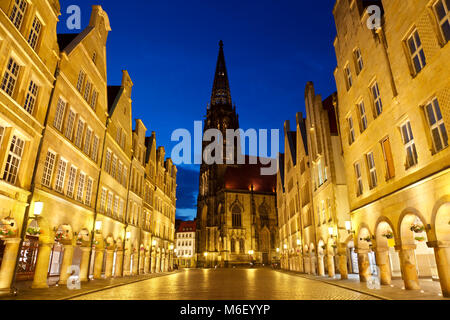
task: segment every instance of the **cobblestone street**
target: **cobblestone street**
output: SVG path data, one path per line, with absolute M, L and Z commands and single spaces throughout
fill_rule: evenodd
M 81 296 L 74 299 L 81 300 L 120 300 L 124 299 L 137 300 L 271 300 L 377 300 L 375 297 L 321 282 L 274 271 L 270 269 L 190 269 L 182 272 L 166 276 L 134 283 Z

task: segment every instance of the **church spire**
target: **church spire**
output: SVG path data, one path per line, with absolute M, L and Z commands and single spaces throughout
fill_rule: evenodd
M 223 42 L 224 41 L 220 40 L 219 45 L 219 52 L 216 69 L 211 99 L 211 106 L 218 105 L 232 105 L 231 95 L 230 90 L 227 72 L 225 62 L 223 47 Z

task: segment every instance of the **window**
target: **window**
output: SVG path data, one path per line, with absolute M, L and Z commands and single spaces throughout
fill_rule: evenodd
M 44 165 L 42 180 L 42 185 L 47 186 L 45 187 L 50 187 L 51 183 L 51 180 L 53 172 L 56 156 L 53 152 L 48 151 L 46 157 L 46 159 Z
M 84 92 L 84 99 L 87 101 L 89 101 L 90 93 L 91 93 L 92 83 L 88 81 L 87 80 Z
M 361 52 L 359 48 L 356 48 L 354 52 L 355 60 L 358 74 L 363 70 L 364 66 L 362 57 Z
M 93 91 L 90 105 L 95 111 L 97 102 L 98 96 L 98 92 L 94 90 Z
M 3 80 L 1 85 L 1 89 L 5 91 L 8 95 L 12 97 L 17 79 L 18 77 L 20 67 L 19 66 L 11 57 L 8 62 L 7 68 L 4 74 Z
M 95 136 L 93 140 L 91 155 L 91 158 L 95 161 L 97 161 L 98 153 L 99 137 L 97 136 Z
M 355 173 L 357 185 L 357 196 L 358 196 L 362 195 L 363 191 L 363 187 L 361 171 L 360 163 L 355 163 L 354 168 L 355 166 Z
M 97 55 L 95 51 L 92 56 L 92 60 L 94 64 L 96 63 Z
M 12 184 L 15 184 L 20 166 L 24 148 L 25 142 L 16 136 L 14 135 L 11 143 L 3 178 L 6 181 Z
M 346 67 L 345 65 L 344 71 L 346 79 L 347 86 L 347 90 L 349 90 L 352 86 L 352 77 L 350 69 L 348 63 Z
M 79 75 L 77 83 L 77 89 L 81 94 L 82 90 L 84 81 L 86 74 L 81 70 L 79 74 Z
M 406 153 L 406 164 L 405 164 L 407 169 L 415 165 L 418 161 L 417 157 L 418 158 L 416 149 L 413 135 L 410 123 L 410 121 L 406 121 L 401 127 L 401 130 L 403 141 L 405 147 Z
M 447 43 L 450 39 L 450 0 L 439 0 L 435 5 L 434 7 L 438 20 L 444 39 L 445 43 Z
M 110 216 L 112 213 L 113 197 L 113 195 L 110 191 L 108 194 L 107 205 L 107 212 Z
M 100 212 L 104 213 L 106 208 L 106 198 L 107 190 L 104 188 L 102 188 L 102 191 L 100 201 Z
M 116 174 L 117 164 L 118 158 L 114 155 L 112 159 L 111 172 L 111 174 L 114 179 L 116 178 Z
M 351 145 L 355 140 L 355 134 L 353 122 L 352 117 L 350 117 L 348 118 L 349 132 L 349 144 Z
M 375 188 L 377 185 L 377 176 L 374 158 L 373 152 L 371 152 L 366 155 L 369 172 L 370 178 L 370 184 L 371 188 Z
M 239 242 L 239 250 L 240 254 L 245 254 L 245 241 L 244 239 L 240 239 Z
M 321 186 L 324 182 L 323 173 L 322 164 L 322 160 L 319 160 L 317 166 L 318 182 L 318 186 Z
M 126 134 L 123 132 L 122 131 L 121 144 L 122 149 L 126 148 L 125 147 L 126 139 Z
M 111 162 L 112 152 L 109 150 L 108 149 L 106 153 L 105 164 L 105 171 L 109 173 L 110 173 Z
M 73 131 L 76 114 L 75 113 L 72 109 L 70 109 L 68 117 L 67 122 L 65 133 L 65 136 L 70 140 L 72 140 L 73 136 Z
M 91 128 L 87 128 L 85 136 L 84 149 L 84 153 L 87 155 L 89 155 L 90 150 L 90 146 L 91 142 L 92 134 L 93 133 Z
M 123 173 L 123 184 L 126 188 L 127 186 L 127 168 L 128 167 L 124 166 Z
M 374 102 L 375 112 L 376 110 L 376 116 L 380 115 L 382 113 L 382 109 L 383 107 L 379 89 L 377 82 L 376 82 L 372 85 L 371 89 Z
M 82 147 L 82 143 L 84 130 L 85 123 L 84 122 L 81 118 L 80 120 L 79 118 L 78 123 L 76 137 L 75 141 L 75 145 L 80 148 Z
M 124 205 L 124 201 L 122 200 L 120 200 L 119 213 L 118 218 L 121 219 L 123 218 Z
M 33 49 L 35 50 L 39 37 L 42 27 L 42 25 L 38 18 L 36 17 L 35 17 L 32 25 L 28 39 L 28 42 Z
M 67 196 L 73 198 L 74 194 L 75 182 L 77 172 L 77 168 L 73 166 L 72 165 L 69 174 L 68 185 L 67 192 Z
M 4 127 L 0 125 L 0 149 L 1 147 L 1 146 L 5 130 L 5 127 Z
M 121 128 L 119 127 L 117 128 L 116 137 L 116 141 L 119 145 L 120 144 L 121 138 Z
M 117 217 L 118 215 L 119 199 L 120 198 L 116 196 L 114 200 L 114 204 L 113 211 L 114 216 Z
M 362 100 L 359 104 L 358 102 L 358 108 L 360 116 L 360 126 L 361 132 L 365 131 L 367 128 L 367 118 L 364 103 Z
M 387 138 L 383 140 L 381 144 L 382 144 L 383 155 L 386 167 L 386 180 L 388 180 L 394 177 L 395 175 L 395 169 L 393 160 L 389 138 Z
M 66 102 L 59 98 L 57 105 L 54 121 L 53 123 L 54 127 L 60 131 L 62 130 L 62 126 L 63 122 L 64 114 L 66 106 Z
M 120 184 L 122 184 L 123 167 L 123 164 L 120 160 L 119 162 L 118 167 L 117 179 Z
M 89 206 L 91 205 L 92 193 L 93 184 L 93 180 L 92 178 L 88 178 L 87 183 L 86 190 L 85 205 Z
M 10 17 L 10 19 L 17 29 L 21 30 L 20 29 L 25 13 L 27 6 L 27 2 L 24 0 L 15 0 L 15 3 L 12 11 Z
M 235 239 L 231 239 L 230 247 L 230 251 L 233 253 L 235 253 L 236 249 L 235 248 Z
M 81 202 L 83 202 L 83 197 L 84 187 L 86 179 L 86 175 L 85 174 L 80 172 L 78 184 L 77 196 L 76 199 Z
M 448 136 L 438 101 L 435 97 L 431 102 L 427 104 L 425 108 L 427 120 L 430 127 L 431 134 L 433 142 L 433 148 L 436 153 L 442 150 L 448 146 Z
M 67 165 L 67 161 L 60 159 L 59 161 L 57 173 L 55 186 L 55 190 L 58 192 L 63 193 L 65 177 Z
M 424 68 L 426 64 L 426 60 L 423 49 L 421 41 L 417 30 L 416 29 L 408 39 L 407 42 L 410 54 L 410 57 L 412 61 L 412 63 L 414 67 L 415 74 L 417 74 Z
M 242 223 L 241 210 L 239 206 L 235 205 L 232 209 L 232 226 L 235 227 L 241 227 L 242 225 Z
M 32 81 L 30 81 L 30 85 L 29 85 L 27 94 L 24 106 L 24 108 L 28 113 L 32 114 L 36 101 L 38 90 L 38 86 Z

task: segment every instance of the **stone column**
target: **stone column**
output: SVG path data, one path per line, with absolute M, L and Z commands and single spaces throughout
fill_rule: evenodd
M 376 252 L 376 256 L 377 266 L 379 267 L 380 273 L 380 281 L 381 285 L 390 285 L 391 283 L 391 271 L 389 259 L 389 249 L 387 248 L 377 248 Z
M 80 281 L 84 282 L 87 281 L 88 281 L 88 272 L 90 252 L 90 248 L 88 247 L 80 247 L 80 248 L 82 251 L 80 266 Z
M 150 265 L 151 273 L 155 273 L 156 271 L 156 258 L 154 253 L 152 253 L 151 258 L 151 263 Z
M 63 259 L 62 264 L 60 269 L 60 273 L 59 284 L 66 284 L 68 279 L 70 275 L 68 272 L 70 267 L 71 267 L 73 258 L 74 247 L 70 244 L 71 245 L 63 245 L 64 250 L 63 255 Z
M 125 254 L 123 266 L 123 275 L 126 276 L 130 276 L 131 274 L 130 266 L 131 262 L 131 256 L 129 251 L 128 248 L 125 252 Z
M 150 272 L 150 257 L 149 252 L 146 252 L 145 257 L 144 268 L 144 272 L 145 274 L 149 274 Z
M 396 246 L 396 250 L 398 250 L 400 259 L 402 277 L 404 281 L 405 287 L 408 290 L 419 290 L 420 288 L 418 280 L 417 267 L 416 269 L 415 255 L 414 251 L 416 247 L 415 245 L 405 245 L 401 246 Z
M 101 250 L 95 250 L 94 270 L 94 279 L 102 279 L 102 271 L 103 265 L 104 249 L 99 249 Z
M 450 297 L 450 241 L 445 242 L 447 243 L 441 242 L 437 243 L 434 247 L 436 263 L 442 292 L 444 297 Z
M 368 254 L 368 250 L 357 249 L 358 259 L 359 275 L 361 283 L 362 282 L 366 282 L 370 279 L 371 275 L 370 268 L 370 262 Z
M 325 275 L 324 264 L 324 255 L 322 254 L 318 254 L 318 274 L 319 276 L 323 276 Z
M 120 277 L 122 276 L 123 264 L 123 250 L 118 250 L 116 253 L 115 273 L 114 277 Z
M 348 278 L 348 274 L 347 259 L 347 255 L 346 251 L 340 251 L 338 255 L 339 257 L 339 271 L 341 276 L 341 280 L 349 279 Z
M 145 264 L 145 251 L 143 250 L 141 250 L 139 256 L 139 267 L 138 274 L 144 274 Z
M 106 255 L 105 274 L 105 278 L 107 279 L 111 277 L 112 276 L 112 272 L 114 261 L 114 250 L 108 250 L 106 251 Z
M 310 262 L 311 274 L 316 275 L 317 275 L 317 256 L 313 253 L 312 253 L 310 258 Z
M 299 272 L 304 273 L 303 257 L 302 254 L 299 254 L 298 259 L 299 268 Z
M 304 261 L 305 273 L 307 274 L 311 274 L 311 263 L 310 259 L 311 261 L 309 254 L 306 254 Z
M 4 239 L 5 247 L 2 261 L 0 271 L 0 294 L 9 294 L 11 285 L 12 279 L 14 275 L 16 260 L 18 252 L 21 239 L 19 238 L 8 238 Z
M 32 286 L 30 286 L 34 289 L 47 288 L 49 287 L 47 281 L 48 270 L 50 261 L 50 255 L 53 247 L 53 243 L 40 243 L 39 248 L 36 265 Z
M 156 264 L 155 273 L 159 273 L 160 272 L 161 262 L 160 254 L 158 254 L 156 258 Z
M 132 275 L 134 276 L 138 274 L 139 263 L 138 254 L 136 251 L 134 254 L 133 252 L 133 258 Z
M 330 254 L 327 254 L 327 258 L 328 272 L 329 277 L 333 278 L 335 275 L 334 255 Z

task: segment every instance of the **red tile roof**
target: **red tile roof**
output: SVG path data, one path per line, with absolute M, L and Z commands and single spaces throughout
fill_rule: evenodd
M 182 221 L 179 226 L 177 230 L 177 232 L 195 232 L 196 230 L 196 221 Z
M 265 165 L 262 165 L 258 160 L 258 164 L 249 164 L 248 156 L 246 158 L 246 164 L 227 167 L 225 174 L 225 189 L 232 190 L 251 190 L 251 186 L 253 185 L 253 191 L 258 192 L 275 192 L 276 188 L 276 174 L 272 175 L 261 175 L 261 168 L 269 166 Z

